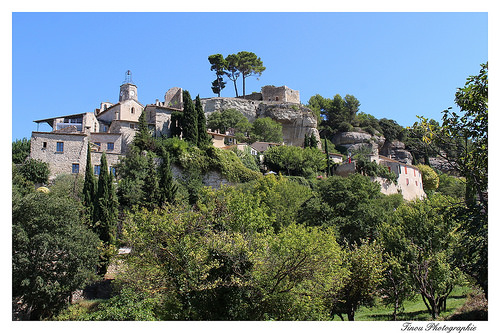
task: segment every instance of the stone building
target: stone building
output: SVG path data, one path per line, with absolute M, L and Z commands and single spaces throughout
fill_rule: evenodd
M 176 111 L 182 111 L 182 88 L 173 88 L 166 92 L 164 102 L 157 101 L 153 104 L 144 105 L 139 102 L 137 87 L 131 80 L 131 72 L 127 71 L 126 79 L 120 87 L 118 103 L 102 102 L 95 111 L 38 120 L 34 120 L 36 124 L 47 123 L 53 130 L 49 132 L 33 131 L 31 138 L 31 157 L 48 163 L 51 171 L 50 178 L 53 178 L 59 174 L 68 173 L 76 174 L 85 172 L 88 142 L 91 147 L 91 158 L 94 169 L 94 173 L 98 174 L 100 169 L 100 160 L 102 153 L 106 152 L 108 164 L 111 170 L 119 162 L 119 158 L 125 155 L 138 127 L 139 116 L 146 111 L 146 121 L 155 134 L 169 134 L 171 122 L 171 114 Z

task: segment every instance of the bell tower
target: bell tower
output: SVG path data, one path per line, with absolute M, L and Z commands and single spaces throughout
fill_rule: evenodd
M 130 70 L 129 69 L 126 73 L 125 79 L 120 87 L 120 91 L 119 102 L 132 99 L 137 101 L 137 86 L 133 83 L 132 79 L 132 75 Z

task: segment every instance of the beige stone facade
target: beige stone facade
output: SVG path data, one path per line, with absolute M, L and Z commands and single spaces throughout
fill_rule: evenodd
M 83 113 L 37 120 L 36 123 L 48 123 L 52 128 L 52 132 L 32 132 L 30 157 L 48 163 L 50 168 L 50 179 L 55 178 L 58 174 L 84 173 L 86 165 L 87 145 L 91 143 L 91 155 L 94 171 L 98 171 L 102 153 L 106 152 L 108 164 L 111 168 L 118 163 L 120 158 L 126 154 L 138 128 L 139 116 L 146 111 L 146 120 L 155 135 L 169 135 L 171 122 L 170 115 L 175 111 L 182 111 L 182 88 L 172 88 L 165 95 L 165 101 L 144 106 L 138 100 L 137 86 L 130 82 L 120 85 L 119 101 L 115 104 L 108 102 L 101 102 L 99 107 L 92 112 Z M 168 107 L 175 104 L 176 107 Z

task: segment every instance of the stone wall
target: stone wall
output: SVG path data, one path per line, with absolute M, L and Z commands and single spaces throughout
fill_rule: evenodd
M 204 186 L 209 186 L 215 189 L 218 189 L 224 185 L 235 185 L 226 179 L 220 172 L 214 171 L 210 171 L 204 175 L 203 174 L 202 182 Z M 180 167 L 172 163 L 172 171 L 173 177 L 180 180 L 185 178 L 185 175 Z
M 83 134 L 57 134 L 42 132 L 32 132 L 31 141 L 31 148 L 30 157 L 49 164 L 50 170 L 49 178 L 53 178 L 57 175 L 63 173 L 72 174 L 72 164 L 79 164 L 81 170 L 85 164 L 86 158 L 87 136 Z M 63 148 L 62 152 L 58 152 L 56 148 L 58 142 L 63 142 Z
M 237 98 L 215 97 L 213 98 L 201 99 L 201 102 L 206 116 L 207 116 L 216 111 L 220 111 L 230 109 L 235 109 L 239 111 L 251 122 L 252 122 L 256 119 L 257 109 L 261 102 L 259 101 L 248 100 Z
M 300 104 L 300 94 L 298 90 L 293 90 L 285 86 L 276 87 L 271 85 L 261 87 L 262 99 L 265 102 L 284 102 L 295 103 Z
M 183 105 L 182 88 L 175 87 L 170 89 L 165 93 L 164 100 L 164 105 L 167 106 L 179 109 L 182 109 Z

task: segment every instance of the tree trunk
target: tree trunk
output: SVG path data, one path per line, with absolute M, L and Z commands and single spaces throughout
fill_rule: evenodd
M 246 76 L 242 75 L 243 85 L 242 84 L 243 90 L 243 98 L 245 98 L 245 77 Z
M 238 97 L 238 93 L 237 88 L 236 79 L 233 79 L 235 80 L 231 80 L 233 81 L 236 95 L 236 97 Z
M 350 321 L 354 321 L 354 319 L 355 311 L 353 306 L 352 305 L 349 309 L 349 311 L 347 315 L 348 315 L 348 320 Z

